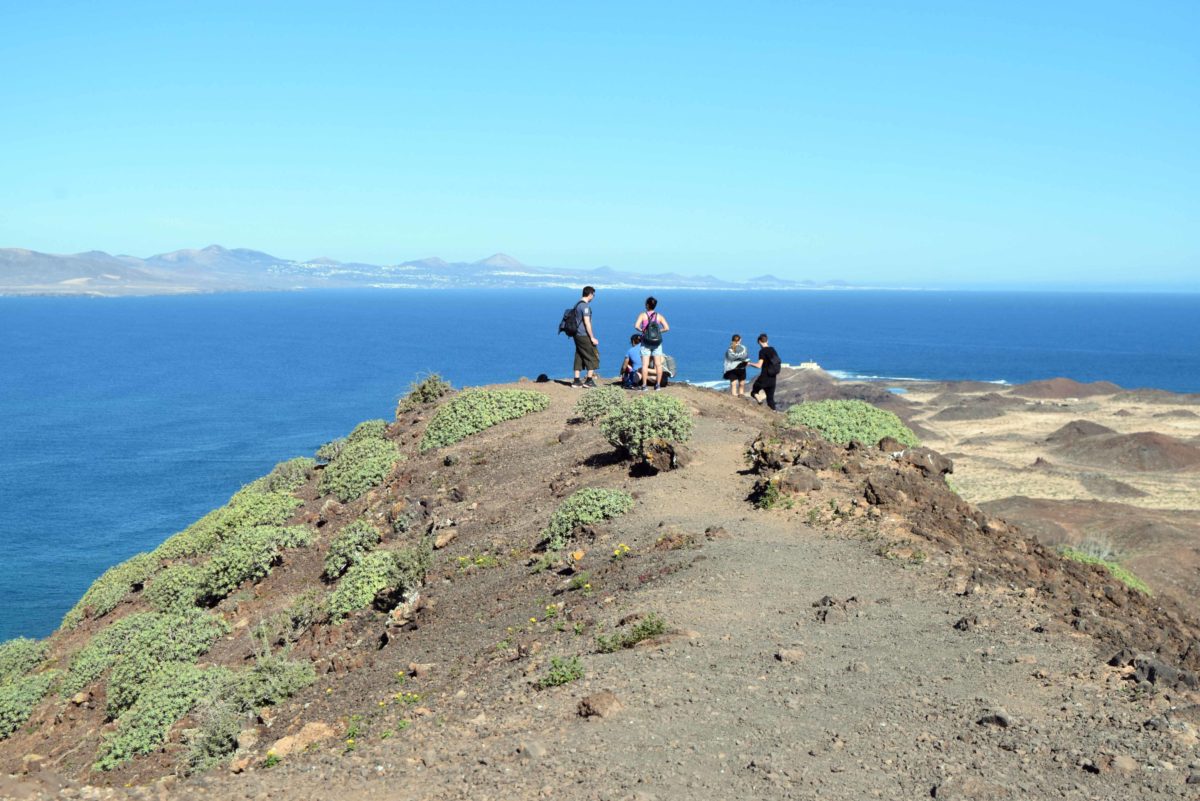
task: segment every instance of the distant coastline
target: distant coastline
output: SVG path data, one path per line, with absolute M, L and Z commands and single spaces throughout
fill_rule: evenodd
M 833 279 L 793 281 L 766 274 L 744 281 L 729 281 L 709 275 L 693 276 L 676 273 L 639 274 L 606 267 L 576 270 L 529 266 L 501 252 L 475 262 L 448 262 L 435 256 L 388 265 L 343 262 L 323 257 L 302 261 L 280 258 L 260 251 L 215 246 L 175 251 L 145 258 L 94 251 L 63 255 L 18 248 L 0 248 L 0 296 L 73 296 L 114 297 L 324 289 L 459 289 L 576 288 L 588 283 L 612 289 L 687 290 L 831 290 L 868 288 Z

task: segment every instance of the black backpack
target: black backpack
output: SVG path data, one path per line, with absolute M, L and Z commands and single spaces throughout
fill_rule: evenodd
M 641 344 L 650 349 L 658 348 L 662 343 L 662 331 L 661 326 L 658 322 L 658 315 L 654 312 L 647 312 L 647 324 L 642 334 Z M 651 321 L 651 315 L 653 315 L 653 321 Z
M 580 328 L 581 316 L 578 311 L 582 301 L 581 301 L 572 307 L 565 310 L 558 328 L 559 332 L 565 334 L 570 337 L 575 337 L 579 332 Z
M 779 354 L 773 352 L 773 354 L 768 363 L 764 365 L 764 372 L 770 376 L 777 376 L 781 371 L 781 360 L 778 355 Z

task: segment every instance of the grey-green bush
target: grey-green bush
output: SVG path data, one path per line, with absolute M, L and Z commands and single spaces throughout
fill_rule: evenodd
M 344 503 L 358 498 L 374 487 L 381 484 L 401 457 L 398 447 L 389 440 L 372 436 L 363 436 L 357 439 L 348 439 L 338 454 L 324 469 L 319 487 L 321 494 L 331 494 Z
M 502 390 L 466 389 L 441 406 L 427 427 L 420 445 L 421 452 L 459 442 L 472 435 L 503 422 L 519 418 L 534 412 L 545 410 L 549 405 L 549 397 L 542 393 L 524 390 Z
M 581 419 L 592 423 L 605 417 L 626 403 L 626 391 L 618 387 L 606 386 L 585 392 L 576 403 L 575 410 Z
M 676 398 L 662 394 L 640 396 L 614 410 L 601 422 L 601 432 L 611 444 L 623 450 L 634 458 L 641 458 L 645 456 L 644 445 L 650 439 L 661 439 L 671 443 L 685 442 L 690 439 L 693 429 L 693 420 L 689 409 Z
M 44 641 L 19 637 L 0 644 L 0 683 L 32 671 L 39 665 L 45 656 L 49 645 Z
M 396 411 L 397 418 L 404 414 L 427 404 L 435 402 L 452 390 L 451 385 L 441 378 L 439 374 L 433 373 L 421 380 L 410 384 L 408 393 L 399 400 Z
M 339 623 L 352 612 L 368 606 L 385 590 L 402 594 L 419 586 L 422 581 L 431 561 L 431 550 L 427 542 L 418 547 L 400 550 L 375 550 L 366 554 L 348 569 L 330 595 L 328 607 L 333 622 Z
M 68 629 L 75 628 L 88 614 L 93 619 L 102 617 L 112 611 L 135 587 L 139 587 L 150 577 L 160 564 L 158 558 L 149 553 L 140 553 L 106 571 L 89 588 L 71 610 L 64 616 L 62 627 Z
M 229 681 L 229 671 L 219 667 L 203 668 L 184 662 L 162 664 L 147 677 L 142 691 L 134 704 L 125 709 L 116 720 L 116 731 L 106 736 L 94 766 L 96 770 L 107 771 L 116 768 L 138 755 L 150 752 L 165 742 L 174 724 L 190 711 L 217 686 Z
M 633 506 L 633 498 L 629 493 L 616 489 L 594 488 L 583 488 L 574 493 L 565 500 L 554 513 L 547 528 L 542 533 L 547 540 L 547 549 L 558 550 L 564 547 L 575 531 L 580 526 L 616 517 L 628 511 Z
M 7 738 L 28 720 L 34 709 L 48 691 L 60 672 L 56 671 L 46 671 L 41 673 L 25 676 L 19 676 L 0 683 L 0 740 Z
M 324 576 L 329 579 L 335 579 L 341 575 L 353 564 L 378 545 L 382 538 L 380 532 L 370 523 L 364 520 L 356 520 L 344 527 L 334 538 L 330 545 L 324 564 Z
M 230 533 L 203 568 L 203 575 L 200 582 L 200 597 L 209 601 L 218 600 L 225 597 L 245 581 L 261 579 L 268 574 L 284 549 L 306 546 L 312 542 L 313 531 L 305 526 L 257 526 Z
M 890 437 L 906 445 L 913 446 L 920 444 L 918 438 L 895 414 L 878 408 L 861 400 L 824 400 L 791 406 L 786 413 L 787 424 L 794 426 L 806 426 L 815 430 L 830 442 L 845 445 L 855 441 L 874 446 L 883 438 Z
M 163 612 L 178 612 L 195 606 L 202 593 L 202 586 L 205 574 L 201 568 L 185 563 L 180 563 L 164 568 L 154 576 L 144 590 L 144 597 L 157 610 Z
M 278 526 L 285 523 L 302 501 L 286 491 L 261 492 L 248 485 L 236 493 L 226 505 L 211 512 L 183 531 L 169 538 L 152 553 L 157 559 L 170 561 L 212 553 L 230 532 L 257 526 Z

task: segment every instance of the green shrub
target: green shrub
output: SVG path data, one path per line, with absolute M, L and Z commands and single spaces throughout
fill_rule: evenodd
M 144 591 L 145 598 L 154 608 L 161 612 L 178 612 L 194 607 L 201 595 L 204 572 L 201 568 L 185 563 L 181 563 L 166 567 L 154 576 Z
M 316 464 L 314 459 L 306 457 L 296 457 L 276 465 L 269 474 L 252 482 L 246 487 L 258 492 L 294 492 L 303 486 L 311 477 Z
M 161 560 L 175 560 L 212 553 L 226 536 L 233 531 L 261 525 L 279 526 L 288 520 L 302 501 L 287 491 L 262 492 L 248 485 L 236 493 L 226 505 L 209 513 L 183 531 L 167 539 L 153 554 Z
M 268 654 L 258 657 L 255 665 L 248 670 L 227 674 L 224 680 L 216 683 L 207 695 L 197 705 L 198 728 L 189 734 L 188 764 L 194 770 L 204 770 L 224 760 L 237 749 L 237 737 L 248 714 L 261 707 L 276 704 L 315 682 L 316 674 L 311 663 L 289 660 L 282 656 Z
M 319 488 L 322 494 L 331 494 L 343 502 L 354 500 L 384 481 L 402 455 L 395 444 L 388 440 L 371 436 L 365 436 L 357 440 L 348 440 L 337 456 L 328 465 L 323 472 Z
M 344 573 L 350 566 L 358 561 L 382 541 L 381 533 L 371 524 L 364 520 L 356 520 L 344 527 L 332 541 L 324 563 L 324 577 L 331 579 L 335 579 Z
M 1150 588 L 1146 583 L 1133 573 L 1117 562 L 1095 556 L 1085 551 L 1069 546 L 1065 546 L 1060 549 L 1060 553 L 1064 558 L 1081 563 L 1102 566 L 1116 579 L 1132 589 L 1147 595 L 1152 595 Z
M 106 571 L 89 588 L 73 608 L 65 614 L 61 627 L 68 629 L 74 628 L 87 615 L 94 619 L 102 617 L 110 612 L 132 591 L 143 584 L 154 572 L 160 564 L 158 558 L 149 553 L 140 553 Z
M 119 767 L 137 755 L 150 752 L 166 741 L 172 727 L 216 687 L 229 681 L 228 671 L 222 668 L 201 668 L 191 663 L 175 662 L 159 666 L 146 680 L 142 691 L 134 703 L 122 712 L 118 718 L 116 731 L 106 737 L 93 768 L 106 771 Z
M 438 373 L 432 373 L 420 381 L 411 383 L 407 394 L 399 400 L 396 411 L 397 418 L 424 405 L 435 402 L 452 390 L 451 385 L 442 379 Z
M 611 412 L 601 423 L 601 432 L 612 445 L 622 449 L 635 459 L 645 456 L 644 445 L 650 439 L 662 439 L 670 443 L 684 442 L 690 439 L 693 428 L 693 422 L 690 411 L 681 401 L 668 395 L 656 394 L 640 396 Z
M 366 554 L 348 569 L 331 594 L 329 600 L 329 612 L 334 623 L 341 622 L 347 615 L 372 603 L 379 594 L 386 590 L 402 595 L 419 586 L 431 562 L 431 551 L 427 543 L 420 547 L 401 550 L 376 550 Z
M 144 628 L 152 626 L 161 617 L 159 612 L 143 612 L 125 616 L 113 622 L 92 636 L 85 646 L 73 656 L 68 670 L 60 686 L 61 695 L 68 697 L 84 689 L 103 674 L 130 646 L 135 640 L 135 635 Z
M 209 561 L 203 566 L 200 584 L 200 597 L 211 602 L 225 597 L 245 581 L 258 580 L 268 575 L 284 549 L 306 546 L 312 542 L 313 531 L 305 526 L 258 526 L 236 531 L 227 536 Z
M 890 437 L 908 446 L 915 446 L 919 444 L 918 438 L 895 414 L 878 408 L 861 400 L 824 400 L 791 406 L 786 413 L 787 424 L 794 426 L 806 426 L 815 430 L 830 442 L 843 445 L 856 441 L 875 446 L 883 438 Z
M 329 463 L 333 461 L 340 455 L 346 444 L 346 438 L 343 437 L 330 441 L 319 447 L 314 456 L 318 462 Z
M 44 658 L 48 649 L 48 642 L 27 638 L 19 637 L 0 644 L 0 683 L 27 673 L 35 669 Z
M 327 614 L 323 593 L 315 588 L 297 594 L 288 607 L 261 620 L 253 632 L 254 639 L 270 644 L 281 644 L 295 641 L 315 623 L 326 618 Z
M 38 704 L 48 691 L 60 672 L 52 670 L 31 675 L 13 678 L 0 683 L 0 740 L 5 739 L 27 721 Z
M 626 632 L 616 633 L 612 635 L 600 635 L 596 638 L 598 650 L 602 653 L 611 653 L 621 649 L 630 648 L 642 641 L 663 634 L 666 629 L 665 620 L 653 612 L 645 616 Z
M 387 421 L 380 419 L 373 419 L 359 423 L 346 438 L 348 444 L 361 441 L 365 439 L 386 439 L 388 425 Z
M 546 395 L 538 392 L 523 390 L 502 390 L 466 389 L 440 407 L 428 425 L 420 445 L 422 452 L 456 443 L 497 424 L 548 408 L 550 401 Z
M 564 547 L 579 526 L 589 524 L 616 517 L 628 511 L 633 506 L 633 497 L 623 490 L 598 488 L 583 488 L 569 496 L 556 510 L 552 516 L 549 525 L 541 534 L 548 539 L 547 549 L 558 550 Z
M 564 685 L 582 678 L 584 674 L 582 665 L 578 657 L 573 656 L 568 659 L 556 657 L 551 657 L 551 664 L 547 672 L 535 685 L 540 689 Z
M 583 393 L 575 406 L 575 410 L 583 420 L 593 423 L 598 420 L 603 418 L 626 403 L 626 391 L 618 387 L 606 386 Z
M 138 625 L 127 632 L 127 638 L 113 662 L 107 685 L 107 699 L 106 710 L 110 718 L 116 717 L 136 703 L 148 678 L 154 675 L 162 666 L 173 663 L 192 663 L 198 657 L 207 652 L 216 639 L 229 631 L 229 625 L 217 616 L 196 611 L 186 614 L 170 614 L 150 613 L 140 618 Z

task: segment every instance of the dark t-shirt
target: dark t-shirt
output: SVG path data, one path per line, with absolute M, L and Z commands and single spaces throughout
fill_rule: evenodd
M 777 376 L 770 372 L 779 362 L 779 357 L 775 349 L 770 346 L 765 346 L 760 349 L 758 356 L 758 360 L 762 365 L 760 376 L 760 380 L 764 382 L 774 382 Z

